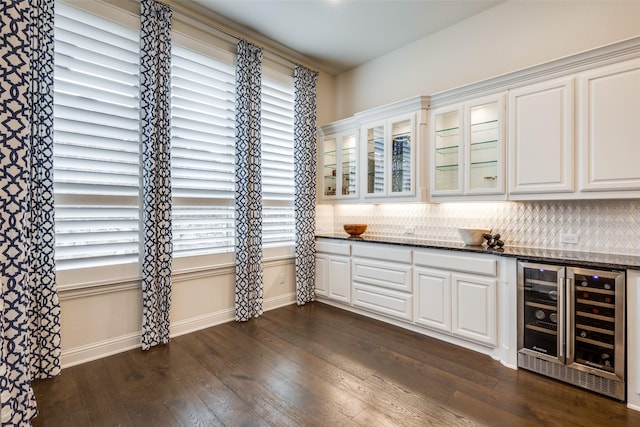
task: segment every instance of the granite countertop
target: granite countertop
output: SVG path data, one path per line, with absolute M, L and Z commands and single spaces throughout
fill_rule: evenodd
M 533 262 L 550 263 L 564 265 L 612 269 L 640 269 L 640 256 L 575 251 L 552 249 L 530 248 L 505 245 L 502 249 L 493 249 L 486 246 L 473 246 L 458 242 L 438 241 L 422 239 L 390 236 L 373 236 L 363 235 L 359 237 L 352 237 L 344 233 L 322 233 L 316 234 L 316 238 L 324 238 L 340 240 L 351 242 L 365 242 L 406 246 L 418 248 L 427 248 L 487 254 L 516 258 Z

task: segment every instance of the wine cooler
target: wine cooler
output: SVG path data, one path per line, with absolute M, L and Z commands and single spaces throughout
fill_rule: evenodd
M 625 401 L 625 272 L 575 267 L 569 267 L 518 262 L 518 302 L 519 306 L 518 363 L 519 367 L 585 388 L 619 400 Z

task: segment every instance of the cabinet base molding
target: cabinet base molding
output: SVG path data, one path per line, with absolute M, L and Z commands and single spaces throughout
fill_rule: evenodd
M 320 296 L 316 296 L 316 301 L 342 309 L 396 326 L 433 338 L 486 355 L 495 360 L 499 361 L 506 367 L 513 369 L 517 369 L 516 367 L 509 364 L 500 357 L 500 348 L 494 348 L 485 346 L 457 338 L 453 336 L 428 329 L 422 327 L 414 324 L 401 321 L 363 309 L 351 306 L 327 299 Z

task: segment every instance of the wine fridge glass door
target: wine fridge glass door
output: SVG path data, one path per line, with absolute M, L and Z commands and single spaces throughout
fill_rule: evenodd
M 564 363 L 564 267 L 527 263 L 520 263 L 519 285 L 520 305 L 520 317 L 519 350 L 556 363 Z
M 567 335 L 568 349 L 567 364 L 582 365 L 590 370 L 594 368 L 607 372 L 620 375 L 624 370 L 624 277 L 624 272 L 591 270 L 587 269 L 569 268 L 567 274 L 569 293 L 569 310 L 574 316 L 570 316 Z

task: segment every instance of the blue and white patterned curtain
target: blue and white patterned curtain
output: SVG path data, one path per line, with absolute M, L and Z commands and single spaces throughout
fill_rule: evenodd
M 315 266 L 315 213 L 316 191 L 316 148 L 317 144 L 316 123 L 316 91 L 317 73 L 301 66 L 296 66 L 294 72 L 294 87 L 295 91 L 294 120 L 295 208 L 295 233 L 296 301 L 298 305 L 303 305 L 314 300 Z
M 0 312 L 1 356 L 0 375 L 0 420 L 3 425 L 26 425 L 38 413 L 30 381 L 35 378 L 44 378 L 60 374 L 60 306 L 55 283 L 53 195 L 52 167 L 53 43 L 53 0 L 15 0 L 0 4 L 0 56 L 3 60 L 0 83 L 0 138 L 3 142 L 0 146 L 0 253 L 1 289 Z
M 171 272 L 172 250 L 170 152 L 170 82 L 171 28 L 172 9 L 153 0 L 141 0 L 141 103 L 142 117 L 141 132 L 142 136 L 143 238 L 142 278 L 143 306 L 142 333 L 142 349 L 146 350 L 155 345 L 168 343 L 170 335 Z
M 260 316 L 263 312 L 262 210 L 261 161 L 261 81 L 262 49 L 245 41 L 239 41 L 238 46 L 236 81 L 236 188 L 235 192 L 236 254 L 235 311 L 237 321 L 247 321 L 251 318 Z

